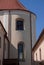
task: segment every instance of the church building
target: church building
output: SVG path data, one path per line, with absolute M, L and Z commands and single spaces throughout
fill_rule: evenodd
M 35 28 L 36 21 L 35 23 L 36 19 L 36 15 L 32 12 L 28 10 L 23 6 L 25 5 L 23 5 L 18 1 L 20 0 L 0 0 L 0 65 L 32 65 L 32 43 L 33 45 L 36 41 L 36 26 Z

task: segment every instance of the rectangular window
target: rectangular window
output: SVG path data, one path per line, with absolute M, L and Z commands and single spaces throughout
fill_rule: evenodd
M 16 30 L 24 30 L 24 26 L 23 21 L 19 20 L 17 20 L 16 23 Z
M 0 49 L 1 47 L 1 36 L 0 38 Z

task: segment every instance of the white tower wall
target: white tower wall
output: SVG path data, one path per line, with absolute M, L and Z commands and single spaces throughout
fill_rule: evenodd
M 10 58 L 18 58 L 18 43 L 21 41 L 25 42 L 24 43 L 24 57 L 25 61 L 24 62 L 20 62 L 20 65 L 22 64 L 23 65 L 31 65 L 31 60 L 32 62 L 31 57 L 32 43 L 33 41 L 32 41 L 32 37 L 30 37 L 34 35 L 31 33 L 31 26 L 30 26 L 32 23 L 32 21 L 35 22 L 32 20 L 30 20 L 34 18 L 30 18 L 33 16 L 30 17 L 31 13 L 22 11 L 19 11 L 15 10 L 17 11 L 13 11 L 9 12 L 11 13 L 11 42 L 12 48 L 10 45 Z M 22 31 L 16 30 L 16 19 L 19 18 L 24 19 L 24 30 Z M 15 47 L 17 51 L 15 52 L 17 53 L 14 52 L 15 50 L 14 51 Z M 32 26 L 33 30 L 32 31 L 34 30 L 35 31 L 33 27 L 33 24 Z M 34 40 L 35 40 L 35 38 L 33 39 Z M 34 23 L 34 25 L 35 25 L 35 24 Z M 13 50 L 12 51 L 12 49 L 13 49 Z
M 8 34 L 9 38 L 10 42 L 11 40 L 10 49 L 10 59 L 13 59 L 18 58 L 18 44 L 20 41 L 24 42 L 24 60 L 26 61 L 20 62 L 20 65 L 31 65 L 31 60 L 32 62 L 31 58 L 32 60 L 31 55 L 32 47 L 32 43 L 35 43 L 35 38 L 36 40 L 35 33 L 35 19 L 36 19 L 35 15 L 29 12 L 17 10 L 13 11 L 15 10 L 10 10 L 12 11 L 3 11 L 2 17 L 0 14 L 0 17 L 1 21 L 4 21 L 2 22 Z M 16 30 L 16 19 L 19 18 L 24 19 L 24 30 L 22 31 Z

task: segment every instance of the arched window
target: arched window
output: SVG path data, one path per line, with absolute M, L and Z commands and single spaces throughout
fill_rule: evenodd
M 20 18 L 17 18 L 16 21 L 16 30 L 24 30 L 24 20 Z
M 22 42 L 21 41 L 18 45 L 18 58 L 19 60 L 23 60 L 24 58 L 24 43 Z

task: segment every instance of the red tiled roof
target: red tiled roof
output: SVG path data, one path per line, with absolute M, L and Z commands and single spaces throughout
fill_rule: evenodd
M 26 8 L 17 0 L 0 0 L 0 10 L 6 9 L 10 9 L 8 10 L 13 9 L 13 10 L 16 9 L 26 10 Z

